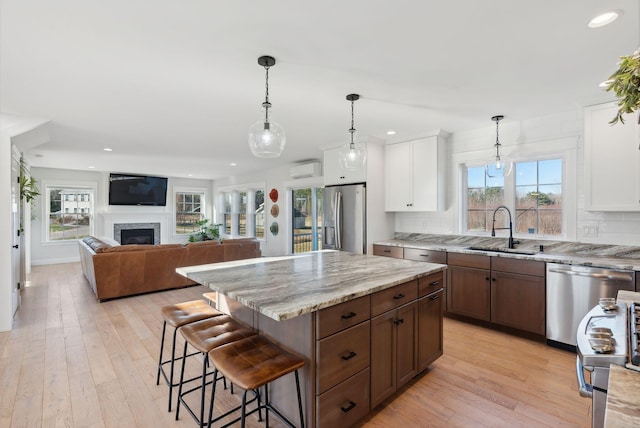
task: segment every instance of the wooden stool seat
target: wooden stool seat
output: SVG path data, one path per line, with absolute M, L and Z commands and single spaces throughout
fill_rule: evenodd
M 212 363 L 232 384 L 246 390 L 254 390 L 304 366 L 306 360 L 285 351 L 262 336 L 253 336 L 212 350 L 208 355 Z
M 186 380 L 184 379 L 185 365 L 185 359 L 183 359 L 178 392 L 178 403 L 176 413 L 176 420 L 178 420 L 181 405 L 183 405 L 198 424 L 202 427 L 208 423 L 204 419 L 205 386 L 209 383 L 206 378 L 213 372 L 206 373 L 209 365 L 208 352 L 220 346 L 231 344 L 237 341 L 257 335 L 257 331 L 243 326 L 237 322 L 229 315 L 221 315 L 188 324 L 179 329 L 185 340 L 183 356 L 187 355 L 188 344 L 204 355 L 201 376 Z M 185 396 L 197 390 L 201 390 L 200 410 L 198 416 L 185 401 Z M 200 384 L 185 391 L 182 390 L 185 384 L 196 379 L 200 379 Z M 217 372 L 214 376 L 214 381 L 216 380 Z
M 197 321 L 209 318 L 216 316 L 223 315 L 223 313 L 212 307 L 203 300 L 196 300 L 176 304 L 163 307 L 161 311 L 163 316 L 167 323 L 175 328 Z
M 190 323 L 200 321 L 206 319 L 223 315 L 223 313 L 212 307 L 203 300 L 194 300 L 165 306 L 160 309 L 164 320 L 163 324 L 161 342 L 158 364 L 157 379 L 156 384 L 159 385 L 161 374 L 169 388 L 168 411 L 171 411 L 173 387 L 178 386 L 174 381 L 174 367 L 176 359 L 175 354 L 176 336 L 178 329 Z M 174 327 L 172 342 L 171 355 L 169 359 L 163 361 L 164 344 L 167 325 Z M 164 364 L 170 364 L 169 374 L 165 373 Z
M 262 336 L 256 335 L 214 349 L 209 352 L 209 359 L 215 368 L 210 409 L 210 426 L 212 421 L 212 414 L 217 372 L 221 374 L 234 385 L 244 389 L 241 407 L 241 427 L 245 426 L 246 415 L 259 411 L 261 421 L 261 409 L 266 409 L 266 426 L 269 427 L 269 410 L 289 426 L 294 427 L 292 423 L 270 404 L 268 384 L 273 381 L 294 371 L 295 376 L 300 422 L 300 426 L 304 428 L 304 419 L 298 371 L 307 362 L 302 358 L 286 351 Z M 248 391 L 257 390 L 264 386 L 264 403 L 259 399 L 257 408 L 248 413 L 246 411 L 246 395 Z M 229 424 L 233 424 L 238 420 L 235 420 Z

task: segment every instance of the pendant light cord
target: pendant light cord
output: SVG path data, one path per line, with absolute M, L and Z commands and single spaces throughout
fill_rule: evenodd
M 501 145 L 499 141 L 499 125 L 500 119 L 497 119 L 496 122 L 496 144 L 495 142 L 496 150 L 496 160 L 499 161 L 500 159 L 499 149 Z
M 349 129 L 350 135 L 350 148 L 353 149 L 354 147 L 354 134 L 356 130 L 355 131 L 354 124 L 354 104 L 355 100 L 351 100 L 351 128 Z
M 263 106 L 265 109 L 265 123 L 268 123 L 269 121 L 268 119 L 269 109 L 271 105 L 269 101 L 269 81 L 268 83 L 269 75 L 269 66 L 265 66 L 265 103 L 264 101 Z

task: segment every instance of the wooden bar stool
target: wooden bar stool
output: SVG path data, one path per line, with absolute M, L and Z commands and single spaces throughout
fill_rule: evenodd
M 171 411 L 172 393 L 172 388 L 179 385 L 173 381 L 174 377 L 175 354 L 176 336 L 178 329 L 193 322 L 214 317 L 225 315 L 209 305 L 203 300 L 195 300 L 166 306 L 161 309 L 164 320 L 163 325 L 162 336 L 158 364 L 157 380 L 156 384 L 159 385 L 161 373 L 169 387 L 168 411 Z M 163 361 L 164 343 L 167 324 L 174 328 L 172 341 L 171 356 L 168 360 Z M 170 371 L 168 377 L 163 366 L 170 363 Z
M 206 426 L 209 422 L 204 420 L 205 386 L 209 383 L 206 377 L 214 372 L 206 373 L 209 365 L 208 352 L 218 347 L 257 335 L 257 331 L 243 326 L 234 320 L 228 314 L 199 321 L 183 326 L 180 331 L 185 340 L 178 393 L 178 402 L 176 412 L 176 420 L 178 420 L 181 403 L 200 426 Z M 189 345 L 196 349 L 198 353 L 203 353 L 202 372 L 200 376 L 185 380 L 184 377 L 187 349 Z M 201 388 L 200 406 L 199 417 L 185 401 L 185 396 Z M 202 380 L 199 384 L 183 392 L 183 386 L 187 383 L 197 379 Z M 216 380 L 217 372 L 212 379 Z
M 245 427 L 246 416 L 258 411 L 261 419 L 261 409 L 266 409 L 266 426 L 269 427 L 269 411 L 271 411 L 287 425 L 295 428 L 295 425 L 270 404 L 268 389 L 269 383 L 289 373 L 294 372 L 295 376 L 300 422 L 300 426 L 304 428 L 304 419 L 298 370 L 305 365 L 305 360 L 282 349 L 264 337 L 257 335 L 213 349 L 209 353 L 209 358 L 215 369 L 212 390 L 209 413 L 209 425 L 218 418 L 212 421 L 213 405 L 218 372 L 233 384 L 244 390 L 241 408 L 241 416 L 224 426 L 228 426 L 240 420 L 241 427 Z M 246 408 L 246 392 L 256 390 L 258 398 L 258 407 L 247 413 Z M 264 386 L 264 403 L 260 400 L 259 388 Z

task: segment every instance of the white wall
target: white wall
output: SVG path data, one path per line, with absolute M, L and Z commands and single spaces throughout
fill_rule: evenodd
M 113 230 L 105 230 L 104 224 L 108 224 L 108 219 L 115 216 L 121 221 L 139 222 L 154 221 L 161 217 L 166 227 L 162 234 L 162 243 L 183 243 L 187 241 L 188 236 L 173 235 L 174 208 L 173 195 L 173 187 L 186 188 L 201 188 L 206 189 L 207 212 L 210 219 L 213 211 L 212 206 L 212 181 L 204 180 L 170 177 L 168 182 L 167 197 L 167 203 L 166 207 L 108 206 L 108 173 L 99 172 L 33 167 L 31 171 L 33 176 L 38 180 L 42 196 L 37 198 L 33 213 L 36 217 L 31 223 L 31 263 L 35 265 L 71 262 L 79 261 L 77 241 L 65 242 L 45 242 L 46 234 L 46 224 L 43 220 L 46 214 L 44 205 L 45 201 L 44 189 L 46 185 L 76 185 L 91 186 L 95 188 L 94 215 L 93 214 L 94 230 L 93 235 L 98 237 L 103 236 L 113 237 Z
M 11 218 L 12 214 L 11 209 L 12 205 L 11 194 L 11 163 L 12 159 L 11 148 L 11 140 L 9 135 L 3 131 L 0 136 L 0 223 L 7 226 L 1 229 L 0 238 L 0 331 L 6 331 L 11 330 L 13 317 L 12 304 L 12 270 L 11 255 L 12 235 Z
M 508 117 L 500 123 L 500 141 L 503 146 L 501 153 L 512 158 L 545 154 L 561 149 L 567 160 L 565 201 L 569 206 L 567 214 L 567 240 L 608 244 L 640 245 L 640 213 L 632 213 L 588 212 L 584 210 L 584 191 L 583 160 L 584 156 L 583 121 L 583 110 L 577 107 L 576 110 L 522 121 L 510 121 Z M 397 213 L 395 225 L 397 232 L 448 234 L 458 234 L 461 230 L 459 212 L 460 185 L 458 164 L 462 161 L 485 161 L 495 155 L 495 125 L 491 124 L 484 128 L 452 135 L 449 140 L 447 185 L 448 205 L 445 211 L 430 213 Z M 597 226 L 597 236 L 585 236 L 585 226 Z

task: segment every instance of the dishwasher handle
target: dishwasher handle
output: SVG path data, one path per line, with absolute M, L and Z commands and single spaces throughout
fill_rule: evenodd
M 580 396 L 584 397 L 591 398 L 593 394 L 593 386 L 586 383 L 584 373 L 584 368 L 579 356 L 576 356 L 576 376 L 578 384 Z
M 601 279 L 617 280 L 618 281 L 633 282 L 633 276 L 622 272 L 610 273 L 606 274 L 598 273 L 583 272 L 564 269 L 549 268 L 548 271 L 550 272 L 570 275 L 587 277 Z

